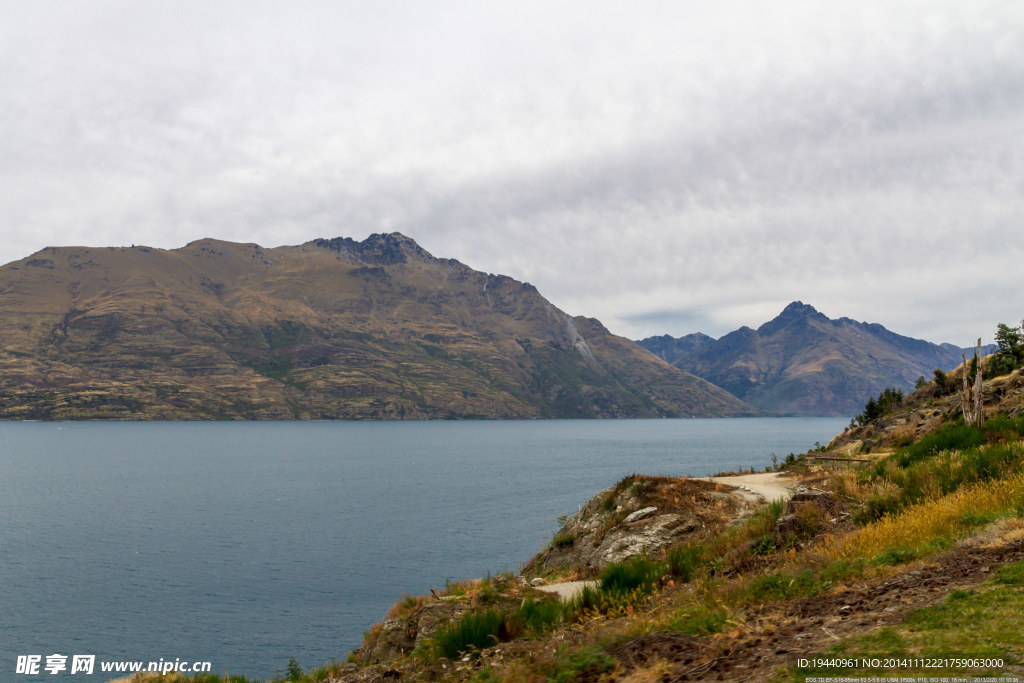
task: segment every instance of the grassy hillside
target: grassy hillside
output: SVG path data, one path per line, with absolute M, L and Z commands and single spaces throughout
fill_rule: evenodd
M 203 419 L 733 416 L 757 412 L 725 392 L 664 363 L 611 334 L 595 321 L 571 317 L 551 305 L 530 284 L 479 272 L 456 261 L 434 258 L 408 238 L 396 234 L 371 236 L 361 243 L 341 238 L 273 249 L 206 239 L 172 251 L 147 248 L 49 248 L 0 269 L 0 417 L 27 419 Z

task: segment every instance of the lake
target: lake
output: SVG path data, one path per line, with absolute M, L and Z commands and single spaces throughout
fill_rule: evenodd
M 560 515 L 575 513 L 586 500 L 630 473 L 697 476 L 753 466 L 763 470 L 773 452 L 780 458 L 827 441 L 846 426 L 846 418 L 753 418 L 749 419 L 360 422 L 300 422 L 0 423 L 0 680 L 109 680 L 98 671 L 101 660 L 211 661 L 214 673 L 228 672 L 264 679 L 283 672 L 292 655 L 307 669 L 344 656 L 402 593 L 425 593 L 450 581 L 517 569 L 552 538 Z M 18 655 L 54 655 L 95 654 L 96 674 L 14 675 Z

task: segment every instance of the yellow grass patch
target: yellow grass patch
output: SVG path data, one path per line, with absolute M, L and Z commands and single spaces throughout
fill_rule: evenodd
M 918 546 L 936 537 L 961 533 L 967 528 L 962 519 L 967 515 L 999 514 L 1010 510 L 1024 495 L 1024 473 L 1019 473 L 1007 479 L 968 485 L 940 499 L 909 507 L 894 515 L 890 515 L 843 536 L 826 537 L 816 549 L 829 560 L 864 558 L 874 557 L 888 548 Z

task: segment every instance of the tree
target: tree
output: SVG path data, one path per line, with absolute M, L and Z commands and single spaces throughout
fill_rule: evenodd
M 1011 327 L 1003 323 L 998 323 L 995 335 L 995 340 L 1000 349 L 1000 353 L 1012 355 L 1015 360 L 1021 360 L 1024 355 L 1024 344 L 1022 344 L 1022 333 L 1020 328 Z
M 926 386 L 928 382 L 923 375 L 919 376 L 915 383 L 915 389 L 920 389 Z
M 902 405 L 904 397 L 902 391 L 896 388 L 887 388 L 881 392 L 877 398 L 869 398 L 862 413 L 855 417 L 853 421 L 862 426 L 868 424 L 879 418 L 896 410 Z
M 286 671 L 287 676 L 289 681 L 298 681 L 302 679 L 304 675 L 303 669 L 294 656 L 289 658 Z
M 947 374 L 942 369 L 934 369 L 934 380 L 938 389 L 940 394 L 946 394 L 949 390 L 949 383 Z
M 1024 361 L 1024 324 L 1019 328 L 1000 323 L 995 334 L 995 340 L 1000 350 L 995 354 L 992 370 L 995 374 L 1006 374 L 1021 366 Z

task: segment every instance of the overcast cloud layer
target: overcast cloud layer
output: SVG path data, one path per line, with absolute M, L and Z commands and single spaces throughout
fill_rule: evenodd
M 325 237 L 401 231 L 438 256 L 531 282 L 566 312 L 597 317 L 618 334 L 634 337 L 702 331 L 714 336 L 768 320 L 797 298 L 832 316 L 879 322 L 902 334 L 966 345 L 979 335 L 990 341 L 996 322 L 1018 323 L 1024 315 L 1024 4 L 1018 0 L 934 2 L 501 2 L 17 2 L 0 0 L 0 263 L 15 260 L 48 245 L 148 245 L 174 249 L 202 236 L 274 246 Z

